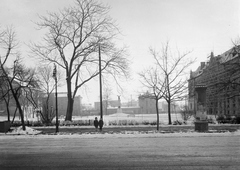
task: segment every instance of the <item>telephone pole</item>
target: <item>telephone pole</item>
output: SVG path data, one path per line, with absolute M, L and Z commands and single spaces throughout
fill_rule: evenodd
M 100 44 L 99 46 L 99 76 L 100 90 L 100 117 L 102 120 L 103 116 L 103 111 L 102 96 L 102 81 L 101 66 L 101 53 Z
M 58 104 L 57 89 L 57 73 L 56 64 L 54 64 L 53 75 L 53 76 L 55 80 L 55 99 L 56 113 L 56 133 L 59 132 L 59 128 L 58 117 Z

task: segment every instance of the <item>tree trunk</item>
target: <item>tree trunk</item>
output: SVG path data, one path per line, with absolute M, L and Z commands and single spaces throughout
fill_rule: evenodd
M 156 98 L 156 105 L 157 119 L 157 131 L 159 131 L 159 115 L 158 104 L 158 100 Z
M 74 99 L 68 97 L 67 111 L 65 120 L 68 121 L 66 120 L 71 121 L 72 121 L 72 113 L 73 111 Z
M 15 100 L 17 108 L 18 108 L 19 112 L 21 118 L 22 128 L 25 132 L 26 129 L 24 119 L 23 111 L 21 107 L 21 104 L 20 104 L 18 99 L 16 95 L 18 94 L 13 93 L 13 96 Z
M 14 112 L 14 115 L 12 121 L 11 125 L 12 124 L 13 124 L 16 114 L 17 110 L 17 106 Z
M 25 126 L 24 117 L 23 110 L 21 109 L 19 109 L 19 113 L 21 117 L 22 127 L 22 128 L 25 132 L 26 128 Z M 20 107 L 21 107 L 21 106 L 20 105 Z
M 16 89 L 16 92 L 12 86 L 11 82 L 9 82 L 9 85 L 13 96 L 16 103 L 17 109 L 18 107 L 19 113 L 21 118 L 22 128 L 24 131 L 26 130 L 25 125 L 23 111 L 21 107 L 21 105 L 18 98 L 18 93 Z
M 72 96 L 71 81 L 72 80 L 67 79 L 67 97 L 68 99 L 67 108 L 65 120 L 68 121 L 72 121 L 72 116 L 73 108 L 74 100 Z
M 9 92 L 8 95 L 7 100 L 5 97 L 4 99 L 6 106 L 8 118 L 8 121 L 10 121 L 10 112 L 9 107 L 10 99 Z
M 171 117 L 171 101 L 167 101 L 168 105 L 168 114 L 169 124 L 168 122 L 169 125 L 172 124 Z
M 7 107 L 8 120 L 9 122 L 10 120 L 10 116 L 9 103 L 6 103 Z

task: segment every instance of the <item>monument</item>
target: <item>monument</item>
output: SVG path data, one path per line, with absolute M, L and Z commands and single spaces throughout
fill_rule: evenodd
M 122 113 L 121 102 L 120 96 L 118 96 L 118 104 L 117 113 Z
M 197 108 L 198 108 L 196 112 L 195 130 L 195 131 L 202 132 L 207 132 L 208 130 L 208 125 L 207 114 L 204 106 L 200 104 L 199 104 Z

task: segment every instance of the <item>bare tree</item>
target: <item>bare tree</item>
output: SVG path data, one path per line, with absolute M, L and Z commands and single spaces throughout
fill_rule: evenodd
M 99 75 L 98 62 L 98 52 L 101 51 L 101 62 L 102 64 L 101 69 L 103 74 L 108 73 L 114 76 L 127 76 L 128 62 L 124 56 L 125 52 L 124 48 L 120 49 L 116 48 L 113 39 L 118 35 L 118 30 L 112 19 L 108 15 L 109 8 L 94 0 L 76 0 L 75 6 L 63 9 L 56 13 L 49 13 L 47 17 L 40 17 L 41 22 L 37 23 L 40 28 L 49 30 L 48 31 L 44 38 L 45 42 L 42 44 L 33 44 L 31 48 L 34 54 L 43 60 L 43 61 L 56 63 L 61 68 L 65 71 L 67 90 L 68 103 L 67 107 L 66 120 L 72 120 L 72 115 L 74 100 L 74 98 L 78 90 L 85 84 Z
M 189 106 L 187 105 L 183 105 L 181 110 L 180 113 L 182 118 L 184 122 L 182 122 L 186 124 L 189 119 L 194 115 L 194 111 L 189 109 Z
M 37 69 L 37 75 L 36 75 L 38 79 L 39 85 L 41 87 L 42 105 L 41 103 L 42 109 L 42 113 L 41 111 L 39 112 L 41 116 L 42 121 L 47 124 L 51 123 L 53 119 L 55 116 L 53 109 L 50 106 L 50 98 L 52 95 L 55 88 L 55 81 L 53 77 L 53 69 L 52 67 L 48 65 L 43 65 L 45 66 L 39 66 Z M 61 86 L 61 76 L 62 78 L 61 72 L 57 72 L 57 85 L 60 86 Z
M 154 49 L 150 49 L 150 51 L 155 60 L 157 66 L 159 70 L 159 74 L 160 72 L 164 78 L 164 86 L 165 86 L 163 98 L 165 99 L 168 104 L 168 114 L 169 124 L 172 124 L 171 117 L 171 104 L 173 101 L 182 100 L 187 90 L 187 80 L 185 76 L 186 72 L 189 67 L 194 61 L 195 60 L 188 57 L 189 52 L 182 54 L 179 52 L 175 55 L 172 54 L 170 49 L 169 47 L 169 43 L 167 42 L 162 48 L 161 53 L 159 53 L 155 50 Z
M 0 102 L 4 102 L 5 103 L 8 117 L 8 121 L 10 121 L 10 112 L 9 108 L 10 106 L 10 102 L 12 98 L 12 95 L 11 95 L 9 87 L 7 81 L 6 82 L 5 77 L 2 73 L 1 75 L 0 80 Z
M 159 71 L 157 68 L 151 68 L 147 70 L 146 70 L 141 73 L 139 73 L 140 77 L 142 81 L 141 81 L 144 86 L 145 87 L 151 91 L 146 95 L 144 95 L 148 98 L 154 99 L 155 101 L 156 110 L 157 116 L 157 130 L 159 130 L 159 112 L 158 103 L 161 98 L 163 98 L 165 91 L 165 84 L 163 75 Z
M 224 94 L 226 98 L 233 98 L 236 96 L 240 96 L 240 54 L 240 45 L 236 44 L 234 44 L 234 47 L 229 51 L 228 55 L 225 59 L 221 61 L 220 66 L 220 67 L 224 69 L 224 76 L 220 77 L 219 76 L 218 82 L 217 82 L 213 85 L 216 86 L 217 84 L 218 89 L 216 90 L 220 91 L 224 91 L 225 94 Z
M 112 93 L 112 90 L 110 86 L 108 85 L 106 86 L 104 86 L 103 91 L 103 100 L 105 103 L 104 104 L 105 114 L 107 115 L 108 114 L 107 111 L 109 104 L 110 97 Z
M 36 82 L 34 77 L 35 73 L 33 69 L 29 69 L 24 66 L 21 62 L 21 59 L 19 55 L 20 54 L 14 53 L 14 51 L 17 45 L 15 32 L 14 32 L 12 28 L 6 28 L 8 29 L 2 31 L 0 34 L 0 46 L 2 54 L 0 54 L 0 68 L 5 81 L 7 82 L 8 88 L 16 104 L 17 109 L 18 109 L 21 119 L 23 130 L 25 130 L 24 115 L 24 113 L 22 109 L 22 105 L 20 96 L 24 96 L 28 90 L 28 89 L 36 87 Z M 12 61 L 13 63 L 11 67 L 7 67 L 7 62 L 11 63 Z

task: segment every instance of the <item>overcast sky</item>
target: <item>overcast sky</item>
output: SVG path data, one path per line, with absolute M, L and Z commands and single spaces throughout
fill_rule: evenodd
M 198 59 L 197 63 L 193 65 L 191 69 L 194 70 L 199 64 L 199 62 L 207 60 L 207 56 L 213 51 L 215 55 L 219 55 L 232 47 L 232 40 L 234 40 L 239 36 L 240 28 L 240 0 L 101 0 L 104 4 L 108 4 L 111 8 L 110 13 L 111 17 L 117 22 L 121 31 L 122 35 L 119 41 L 120 45 L 124 44 L 129 47 L 128 52 L 132 62 L 131 66 L 133 75 L 133 80 L 123 84 L 125 90 L 122 96 L 122 100 L 130 100 L 131 96 L 136 99 L 139 92 L 140 85 L 136 73 L 146 66 L 150 64 L 151 56 L 149 53 L 149 46 L 160 50 L 163 42 L 169 41 L 172 48 L 177 48 L 180 52 L 192 51 L 191 56 Z M 38 21 L 38 15 L 46 15 L 48 11 L 52 12 L 72 4 L 75 1 L 67 0 L 0 0 L 0 26 L 3 27 L 10 25 L 14 27 L 18 35 L 18 39 L 22 44 L 21 49 L 22 53 L 26 58 L 28 49 L 24 44 L 30 41 L 40 41 L 42 37 L 41 31 L 37 30 L 34 22 Z M 88 95 L 82 92 L 81 93 L 84 102 L 92 102 L 98 100 L 99 96 L 96 85 L 89 87 Z M 117 99 L 116 95 L 120 95 L 115 92 L 111 98 Z

